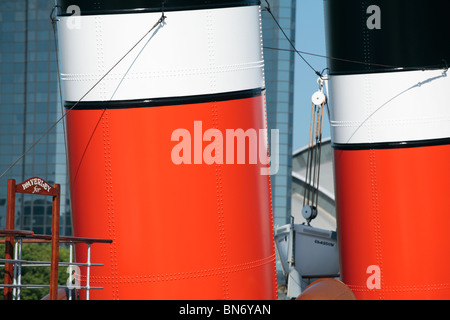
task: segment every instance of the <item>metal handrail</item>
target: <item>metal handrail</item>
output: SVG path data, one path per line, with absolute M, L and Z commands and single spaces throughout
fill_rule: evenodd
M 13 284 L 0 284 L 0 288 L 13 288 L 13 299 L 20 300 L 21 289 L 50 288 L 50 285 L 40 284 L 22 284 L 21 279 L 22 267 L 39 266 L 45 267 L 52 266 L 52 261 L 32 261 L 22 259 L 22 247 L 23 243 L 48 243 L 52 241 L 52 237 L 47 235 L 35 235 L 33 231 L 13 230 L 0 230 L 0 237 L 12 237 L 14 240 L 14 259 L 0 259 L 0 262 L 9 263 L 13 265 Z M 67 285 L 65 286 L 57 285 L 57 288 L 65 288 L 70 289 L 68 299 L 71 300 L 71 289 L 86 289 L 86 300 L 90 299 L 90 290 L 95 289 L 103 289 L 103 287 L 96 287 L 90 286 L 90 268 L 104 265 L 99 263 L 91 263 L 91 245 L 94 243 L 112 243 L 111 239 L 100 239 L 76 237 L 59 237 L 59 243 L 68 243 L 70 246 L 70 253 L 69 262 L 58 262 L 58 266 L 85 266 L 87 274 L 86 277 L 86 285 Z M 75 243 L 83 243 L 87 244 L 87 263 L 73 262 L 73 252 Z
M 52 265 L 50 261 L 32 261 L 28 260 L 8 259 L 0 259 L 0 262 L 9 263 L 17 263 L 26 264 L 22 266 L 37 267 L 44 267 Z M 91 264 L 86 263 L 66 262 L 59 262 L 58 266 L 72 266 L 70 265 L 79 266 L 104 266 L 104 264 L 96 263 L 89 263 Z M 0 265 L 0 267 L 4 267 L 4 265 Z

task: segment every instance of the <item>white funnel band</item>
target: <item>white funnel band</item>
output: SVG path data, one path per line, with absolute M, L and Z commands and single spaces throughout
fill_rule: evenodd
M 223 93 L 264 88 L 264 80 L 260 10 L 260 6 L 243 6 L 234 8 L 166 12 L 166 19 L 151 32 L 85 97 L 82 101 L 111 101 L 149 99 Z M 66 101 L 78 101 L 144 36 L 161 17 L 161 13 L 138 13 L 140 14 L 97 15 L 61 17 L 58 25 L 61 60 L 61 77 Z
M 331 128 L 333 145 L 365 145 L 369 147 L 374 144 L 393 143 L 404 144 L 413 141 L 437 140 L 450 138 L 450 78 L 445 70 L 430 70 L 426 71 L 391 72 L 353 75 L 329 76 L 329 92 Z

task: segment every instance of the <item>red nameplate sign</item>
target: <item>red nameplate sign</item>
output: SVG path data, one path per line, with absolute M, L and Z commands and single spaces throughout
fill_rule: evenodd
M 16 185 L 16 192 L 21 193 L 25 193 L 42 195 L 55 196 L 57 195 L 57 190 L 44 180 L 40 178 L 36 177 L 34 177 Z

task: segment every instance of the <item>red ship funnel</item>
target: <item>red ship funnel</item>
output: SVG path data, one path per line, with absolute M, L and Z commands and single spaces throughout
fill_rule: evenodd
M 449 2 L 416 0 L 412 1 L 350 1 L 325 0 L 327 45 L 329 60 L 329 91 L 332 139 L 334 150 L 338 235 L 342 280 L 355 294 L 358 299 L 450 299 L 450 274 L 447 270 L 450 260 L 447 248 L 450 241 L 450 202 L 446 200 L 450 189 L 450 80 L 446 61 L 450 61 L 450 20 L 446 17 L 450 7 Z
M 101 290 L 91 290 L 91 299 L 277 299 L 273 237 L 269 166 L 264 156 L 255 158 L 254 152 L 267 156 L 267 146 L 264 91 L 264 80 L 259 1 L 140 1 L 136 0 L 93 2 L 92 1 L 59 1 L 60 9 L 58 31 L 62 78 L 66 108 L 70 110 L 67 119 L 73 225 L 74 235 L 113 239 L 111 247 L 92 247 L 92 259 L 106 265 L 91 269 L 91 285 L 105 288 Z M 86 257 L 79 250 L 76 259 L 84 263 Z

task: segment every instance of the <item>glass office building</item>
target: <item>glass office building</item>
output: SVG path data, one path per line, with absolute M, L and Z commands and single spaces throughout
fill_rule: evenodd
M 270 14 L 264 9 L 267 3 L 262 0 L 262 21 L 265 67 L 266 97 L 268 125 L 269 132 L 273 129 L 279 129 L 279 169 L 277 173 L 271 176 L 273 210 L 274 216 L 274 225 L 283 225 L 290 222 L 291 210 L 292 161 L 293 110 L 294 96 L 294 69 L 295 53 L 290 51 L 277 50 L 273 48 L 290 50 L 292 48 Z M 269 0 L 271 11 L 288 37 L 295 43 L 295 32 L 296 0 Z
M 6 228 L 6 212 L 7 180 L 14 179 L 19 183 L 29 178 L 37 176 L 52 184 L 57 183 L 61 185 L 61 224 L 60 235 L 71 235 L 70 212 L 63 124 L 62 121 L 46 135 L 28 153 L 27 150 L 46 133 L 49 128 L 60 118 L 62 113 L 59 99 L 55 48 L 53 30 L 50 18 L 50 13 L 54 5 L 54 0 L 0 0 L 0 175 L 24 154 L 26 155 L 0 179 L 0 228 Z M 38 234 L 51 234 L 51 214 L 52 210 L 51 197 L 16 194 L 15 229 L 32 230 Z

